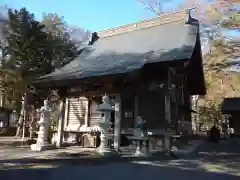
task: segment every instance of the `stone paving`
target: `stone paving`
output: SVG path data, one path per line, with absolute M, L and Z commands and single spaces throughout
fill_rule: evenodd
M 8 145 L 11 144 L 11 141 L 15 143 L 16 142 L 21 139 L 13 138 L 14 139 L 8 138 L 0 138 L 0 143 L 1 143 L 5 142 L 6 146 L 2 146 L 0 145 L 0 160 L 7 160 L 22 159 L 26 158 L 31 159 L 29 158 L 36 159 L 60 159 L 72 157 L 73 158 L 82 158 L 91 155 L 97 149 L 89 148 L 84 148 L 77 146 L 72 146 L 64 148 L 57 149 L 39 152 L 37 152 L 31 151 L 29 146 L 18 146 L 16 147 Z M 189 153 L 199 146 L 202 142 L 201 140 L 193 140 L 183 147 L 174 151 L 175 153 L 180 155 L 183 154 L 187 154 Z M 123 153 L 120 154 L 123 156 L 131 156 L 135 149 L 131 148 L 126 148 L 126 147 L 122 149 Z M 157 152 L 161 152 L 164 150 L 162 149 L 158 149 Z
M 113 179 L 118 180 L 126 178 L 133 179 L 144 180 L 148 179 L 155 180 L 161 179 L 165 180 L 186 180 L 194 178 L 194 180 L 211 180 L 215 178 L 219 180 L 240 180 L 240 139 L 233 139 L 226 141 L 222 141 L 218 144 L 204 142 L 190 151 L 190 150 L 178 159 L 153 159 L 121 161 L 116 161 L 110 160 L 99 163 L 101 161 L 85 161 L 81 163 L 66 164 L 59 162 L 56 164 L 49 163 L 41 164 L 27 164 L 26 167 L 20 167 L 25 165 L 20 163 L 18 167 L 11 168 L 11 162 L 6 170 L 0 170 L 0 179 L 7 180 L 12 180 L 20 177 L 26 180 L 30 179 L 43 180 L 63 180 L 71 178 L 71 180 L 84 179 L 92 180 L 97 179 L 111 180 Z
M 53 158 L 57 158 L 62 155 L 62 156 L 65 154 L 85 154 L 90 153 L 95 149 L 87 148 L 83 148 L 76 146 L 69 147 L 67 148 L 57 149 L 39 152 L 35 152 L 30 150 L 30 147 L 26 146 L 24 147 L 19 147 L 8 149 L 10 148 L 0 148 L 0 160 L 14 159 L 29 158 L 41 159 L 43 158 L 48 159 Z M 60 156 L 57 156 L 58 155 Z

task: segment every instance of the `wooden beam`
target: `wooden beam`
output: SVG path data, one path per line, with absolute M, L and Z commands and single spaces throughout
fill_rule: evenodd
M 92 91 L 80 92 L 80 91 L 78 92 L 71 92 L 67 93 L 66 97 L 77 97 L 82 96 L 82 97 L 97 96 L 101 96 L 106 93 L 108 95 L 113 95 L 113 96 L 120 93 L 116 92 L 110 92 L 104 91 L 106 92 L 102 91 L 104 92 Z

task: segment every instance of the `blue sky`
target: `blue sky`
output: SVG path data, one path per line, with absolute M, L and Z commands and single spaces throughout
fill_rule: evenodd
M 72 25 L 76 25 L 83 28 L 93 31 L 103 30 L 104 29 L 134 22 L 149 18 L 155 16 L 155 14 L 149 11 L 142 5 L 135 0 L 72 0 L 0 0 L 0 4 L 7 4 L 11 7 L 16 8 L 26 7 L 29 11 L 35 14 L 36 18 L 40 20 L 42 17 L 42 13 L 53 12 L 58 14 L 64 17 L 65 21 Z M 184 0 L 173 0 L 164 4 L 165 9 L 171 8 L 177 5 Z
M 63 16 L 66 22 L 72 25 L 75 25 L 88 30 L 92 31 L 97 31 L 126 24 L 138 21 L 156 16 L 155 14 L 148 10 L 141 4 L 136 1 L 138 0 L 74 0 L 0 0 L 0 4 L 6 4 L 10 7 L 17 8 L 25 7 L 32 13 L 34 13 L 37 19 L 41 20 L 43 13 L 47 13 L 49 12 L 56 13 L 61 16 Z M 174 8 L 185 0 L 165 0 L 164 7 L 165 10 Z M 228 36 L 239 36 L 239 31 L 228 31 L 223 32 Z

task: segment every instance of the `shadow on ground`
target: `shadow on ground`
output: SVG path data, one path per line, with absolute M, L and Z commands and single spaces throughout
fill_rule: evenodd
M 185 159 L 191 160 L 195 160 L 202 163 L 205 167 L 206 168 L 213 170 L 223 171 L 231 173 L 236 173 L 240 174 L 240 139 L 236 138 L 232 138 L 234 139 L 226 140 L 222 140 L 218 143 L 213 143 L 207 142 L 199 147 L 193 152 L 190 154 Z
M 98 156 L 89 158 L 89 153 L 82 154 L 74 153 L 69 154 L 63 153 L 57 154 L 58 158 L 56 159 L 38 159 L 38 160 L 29 158 L 5 161 L 0 161 L 0 164 L 5 163 L 5 168 L 0 169 L 0 178 L 6 180 L 12 180 L 20 177 L 26 180 L 31 179 L 42 180 L 55 179 L 59 180 L 71 178 L 71 180 L 80 179 L 112 179 L 118 180 L 128 178 L 141 180 L 152 179 L 180 180 L 182 179 L 186 180 L 194 178 L 194 180 L 206 180 L 216 178 L 219 180 L 238 180 L 240 175 L 240 139 L 234 139 L 227 141 L 222 141 L 218 144 L 208 143 L 203 144 L 192 153 L 186 156 L 175 159 L 169 158 L 162 155 L 154 156 L 151 158 L 121 158 L 118 156 L 102 158 Z
M 178 159 L 175 157 L 171 157 L 167 156 L 162 152 L 156 153 L 154 154 L 150 157 L 142 157 L 124 156 L 123 154 L 115 153 L 113 155 L 109 156 L 103 157 L 91 150 L 82 152 L 78 153 L 75 153 L 61 152 L 54 154 L 54 157 L 51 153 L 49 157 L 49 159 L 47 156 L 43 158 L 37 157 L 39 158 L 24 157 L 26 158 L 16 159 L 10 159 L 0 160 L 0 164 L 22 164 L 23 166 L 29 164 L 47 164 L 60 166 L 71 165 L 88 165 L 86 164 L 95 165 L 101 165 L 116 162 L 122 162 L 143 161 L 152 161 L 161 160 L 161 161 L 173 159 Z M 38 154 L 41 155 L 41 153 Z
M 132 161 L 118 162 L 112 162 L 97 164 L 93 161 L 91 163 L 71 166 L 62 164 L 57 166 L 50 167 L 46 167 L 42 166 L 29 169 L 13 169 L 1 170 L 0 173 L 1 179 L 8 180 L 12 180 L 20 177 L 26 180 L 30 179 L 41 180 L 49 180 L 47 179 L 56 180 L 64 180 L 71 177 L 71 180 L 80 179 L 96 179 L 115 180 L 127 178 L 142 180 L 151 179 L 151 180 L 160 179 L 173 180 L 177 179 L 181 180 L 182 179 L 186 180 L 194 178 L 196 180 L 206 180 L 216 178 L 219 180 L 238 180 L 239 178 L 237 175 L 219 172 L 210 172 L 206 169 L 199 163 L 192 161 L 184 162 L 180 160 L 175 161 L 168 161 L 162 162 L 146 161 L 130 162 Z

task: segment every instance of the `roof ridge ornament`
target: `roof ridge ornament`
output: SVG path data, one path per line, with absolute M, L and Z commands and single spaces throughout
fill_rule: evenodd
M 191 9 L 189 8 L 187 9 L 186 10 L 186 18 L 185 16 L 186 20 L 185 18 L 187 24 L 191 22 L 191 17 L 192 19 L 191 14 Z
M 185 18 L 186 24 L 193 24 L 198 22 L 199 21 L 191 16 L 191 11 L 197 9 L 198 5 L 196 5 L 190 8 L 187 8 L 185 11 L 186 15 Z
M 90 41 L 89 39 L 88 45 L 93 45 L 99 38 L 98 34 L 96 33 L 98 32 L 93 32 L 90 36 Z

